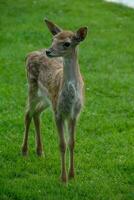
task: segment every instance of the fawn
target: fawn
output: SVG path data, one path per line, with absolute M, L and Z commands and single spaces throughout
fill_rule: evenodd
M 61 181 L 65 182 L 67 181 L 66 166 L 66 143 L 65 139 L 64 130 L 65 121 L 67 121 L 69 136 L 69 140 L 68 142 L 70 154 L 70 162 L 68 178 L 74 178 L 74 154 L 75 134 L 75 130 L 77 119 L 83 104 L 83 90 L 84 84 L 81 75 L 79 67 L 78 58 L 78 46 L 80 42 L 84 40 L 87 34 L 87 27 L 83 27 L 75 32 L 63 30 L 55 24 L 49 20 L 45 19 L 46 24 L 53 36 L 52 44 L 50 48 L 32 52 L 27 56 L 26 61 L 27 76 L 29 85 L 28 105 L 25 117 L 25 127 L 24 138 L 22 148 L 22 154 L 27 156 L 28 148 L 28 134 L 31 121 L 33 119 L 35 127 L 36 133 L 36 146 L 37 155 L 42 155 L 42 144 L 40 132 L 40 114 L 51 104 L 53 109 L 54 115 L 59 137 L 59 144 L 61 156 Z

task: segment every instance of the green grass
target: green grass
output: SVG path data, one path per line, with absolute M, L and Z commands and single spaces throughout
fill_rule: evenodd
M 134 200 L 134 149 L 133 145 L 134 139 L 133 132 L 134 134 L 134 10 L 117 5 L 106 3 L 100 0 L 87 0 L 83 1 L 59 0 L 17 0 L 0 0 L 0 67 L 0 200 L 79 200 Z M 29 146 L 30 151 L 28 158 L 22 158 L 20 151 L 24 129 L 23 122 L 27 92 L 27 84 L 24 59 L 26 54 L 31 51 L 49 46 L 51 42 L 51 35 L 42 20 L 46 16 L 64 28 L 75 30 L 83 25 L 89 26 L 89 33 L 86 41 L 81 44 L 80 51 L 80 57 L 81 71 L 84 77 L 85 82 L 86 96 L 85 106 L 80 118 L 77 129 L 77 135 L 75 152 L 76 172 L 77 177 L 66 186 L 62 185 L 58 179 L 60 171 L 60 164 L 57 134 L 52 114 L 49 109 L 42 117 L 42 132 L 45 155 L 43 158 L 38 158 L 35 154 L 34 127 L 31 127 Z

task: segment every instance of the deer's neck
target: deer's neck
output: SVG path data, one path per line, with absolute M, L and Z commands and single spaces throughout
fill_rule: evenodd
M 63 68 L 64 74 L 64 81 L 67 82 L 72 82 L 77 83 L 79 79 L 80 73 L 79 65 L 78 60 L 78 49 L 76 48 L 74 48 L 69 56 L 64 57 L 64 70 Z

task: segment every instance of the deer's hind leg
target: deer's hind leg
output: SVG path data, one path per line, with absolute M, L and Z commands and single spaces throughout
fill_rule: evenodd
M 25 116 L 25 124 L 24 137 L 22 147 L 22 153 L 24 156 L 27 155 L 28 151 L 28 142 L 29 130 L 32 119 L 36 104 L 37 103 L 33 101 L 33 102 L 28 104 Z
M 38 98 L 35 98 L 29 103 L 28 108 L 25 115 L 25 126 L 24 137 L 22 147 L 22 153 L 23 155 L 27 155 L 28 151 L 28 142 L 29 130 L 32 119 L 33 118 L 36 134 L 36 145 L 37 145 L 36 149 L 37 155 L 41 155 L 42 153 L 42 144 L 41 140 L 40 125 L 40 115 L 43 110 L 48 107 L 48 105 L 44 103 Z
M 28 142 L 29 130 L 33 115 L 34 115 L 35 110 L 38 100 L 37 102 L 37 98 L 35 94 L 35 93 L 28 93 L 30 94 L 29 96 L 27 108 L 25 116 L 25 124 L 24 137 L 22 147 L 22 155 L 25 155 L 23 156 L 27 155 L 28 151 Z M 29 91 L 31 92 L 31 90 Z
M 22 147 L 22 155 L 25 155 L 23 156 L 27 155 L 28 151 L 28 138 L 30 125 L 32 118 L 32 116 L 30 114 L 30 110 L 29 108 L 26 112 L 25 117 L 25 126 L 24 137 Z
M 34 124 L 36 133 L 36 152 L 38 156 L 41 156 L 43 152 L 42 140 L 41 137 L 40 122 L 40 115 L 42 111 L 48 107 L 48 106 L 47 102 L 45 105 L 44 102 L 39 102 L 36 107 L 33 117 Z
M 23 155 L 27 155 L 28 149 L 28 138 L 30 125 L 32 120 L 33 116 L 34 116 L 38 115 L 35 113 L 40 113 L 43 109 L 44 108 L 43 105 L 41 107 L 37 106 L 41 100 L 38 96 L 38 89 L 36 81 L 35 84 L 33 81 L 33 83 L 31 82 L 29 89 L 29 95 L 27 108 L 25 116 L 25 126 L 24 137 L 22 147 L 22 153 Z M 35 117 L 34 123 L 35 121 L 35 126 L 37 127 L 38 124 L 38 126 L 39 127 L 38 123 L 37 125 L 37 121 L 35 116 L 34 119 Z M 39 132 L 37 129 L 40 129 L 36 128 L 36 132 L 38 131 Z M 39 133 L 38 134 L 39 136 Z

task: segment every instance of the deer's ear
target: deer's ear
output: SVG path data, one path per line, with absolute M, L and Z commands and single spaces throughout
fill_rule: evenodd
M 76 34 L 76 38 L 77 42 L 79 42 L 83 41 L 86 37 L 88 29 L 87 27 L 81 27 L 81 28 L 77 30 Z
M 62 29 L 52 22 L 46 19 L 45 18 L 45 22 L 48 28 L 53 35 L 55 35 L 62 31 Z

